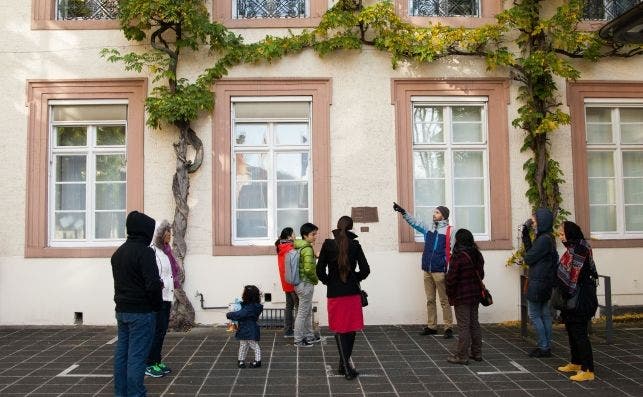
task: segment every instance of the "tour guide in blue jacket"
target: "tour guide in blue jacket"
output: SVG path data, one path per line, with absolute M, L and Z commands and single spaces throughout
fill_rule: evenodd
M 450 253 L 454 243 L 454 227 L 449 226 L 449 209 L 444 206 L 437 206 L 433 212 L 433 222 L 427 225 L 422 221 L 411 216 L 405 209 L 394 203 L 394 210 L 401 213 L 408 224 L 424 236 L 425 244 L 422 257 L 422 269 L 424 273 L 424 287 L 426 296 L 427 314 L 427 326 L 422 330 L 421 335 L 431 335 L 437 333 L 437 323 L 436 290 L 439 297 L 445 324 L 444 338 L 448 339 L 453 337 L 452 325 L 453 321 L 452 313 L 446 292 L 445 279 Z M 447 232 L 449 236 L 449 247 L 447 247 Z

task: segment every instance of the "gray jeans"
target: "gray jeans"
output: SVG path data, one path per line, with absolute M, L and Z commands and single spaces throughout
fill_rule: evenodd
M 304 281 L 301 282 L 301 283 L 295 286 L 295 291 L 299 300 L 299 304 L 295 321 L 294 334 L 294 342 L 298 343 L 305 339 L 311 340 L 314 338 L 312 320 L 312 301 L 314 289 L 314 285 Z

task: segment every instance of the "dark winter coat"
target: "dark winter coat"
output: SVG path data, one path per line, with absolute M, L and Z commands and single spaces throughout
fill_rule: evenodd
M 478 249 L 469 249 L 468 250 L 454 251 L 451 257 L 448 271 L 445 278 L 446 290 L 449 302 L 452 306 L 463 305 L 471 305 L 479 303 L 481 294 L 481 280 L 484 279 L 484 259 Z
M 111 261 L 114 284 L 114 299 L 117 312 L 136 313 L 142 313 L 160 310 L 162 303 L 162 284 L 157 267 L 155 254 L 150 245 L 154 234 L 155 222 L 151 217 L 137 211 L 133 211 L 128 214 L 126 221 L 127 239 L 115 252 L 111 257 Z
M 359 283 L 367 277 L 370 273 L 370 269 L 361 246 L 356 239 L 357 235 L 347 230 L 349 241 L 349 251 L 348 255 L 350 266 L 350 270 L 346 282 L 342 282 L 340 277 L 338 260 L 339 252 L 339 247 L 335 239 L 326 239 L 323 244 L 321 249 L 316 268 L 317 276 L 321 282 L 327 286 L 327 298 L 360 294 L 360 287 Z M 334 230 L 333 233 L 336 237 L 340 230 Z M 359 270 L 355 269 L 359 266 Z
M 263 310 L 263 305 L 256 303 L 242 303 L 239 311 L 229 312 L 225 315 L 229 319 L 238 322 L 238 329 L 235 335 L 236 340 L 249 340 L 260 341 L 260 328 L 257 322 Z
M 596 286 L 596 280 L 598 275 L 590 264 L 592 260 L 591 256 L 588 256 L 580 272 L 577 284 L 578 301 L 577 308 L 573 310 L 561 310 L 561 317 L 565 323 L 570 323 L 574 322 L 581 323 L 587 323 L 594 315 L 597 309 L 598 305 Z M 569 288 L 557 277 L 558 288 L 562 291 L 565 291 Z M 564 294 L 564 298 L 569 298 L 569 294 Z
M 550 299 L 553 287 L 556 277 L 556 273 L 558 265 L 558 256 L 554 239 L 551 234 L 553 230 L 553 215 L 549 209 L 540 208 L 536 212 L 537 230 L 536 239 L 532 242 L 529 236 L 529 228 L 523 228 L 523 233 L 522 237 L 525 247 L 524 262 L 529 266 L 528 281 L 527 299 L 534 302 L 545 302 Z

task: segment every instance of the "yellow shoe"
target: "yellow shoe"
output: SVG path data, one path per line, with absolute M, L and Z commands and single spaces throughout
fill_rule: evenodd
M 577 374 L 570 377 L 571 380 L 574 381 L 580 382 L 584 381 L 593 380 L 595 379 L 595 376 L 593 372 L 589 371 L 584 371 L 580 370 Z
M 569 363 L 564 366 L 561 366 L 557 368 L 558 371 L 565 372 L 577 372 L 581 370 L 581 365 L 570 363 Z

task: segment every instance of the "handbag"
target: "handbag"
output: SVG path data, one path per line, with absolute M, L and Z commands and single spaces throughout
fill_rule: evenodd
M 364 290 L 360 288 L 361 306 L 364 307 L 368 306 L 369 302 L 368 301 L 368 293 Z

